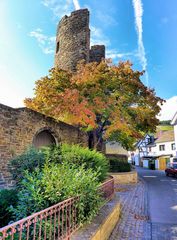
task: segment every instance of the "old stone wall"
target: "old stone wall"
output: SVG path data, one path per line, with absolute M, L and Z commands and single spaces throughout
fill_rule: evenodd
M 89 23 L 89 13 L 88 9 L 83 9 L 72 12 L 70 16 L 64 16 L 59 23 L 57 31 L 56 42 L 55 66 L 56 67 L 60 67 L 61 69 L 74 71 L 76 68 L 77 63 L 82 59 L 84 59 L 87 63 L 89 60 L 90 36 Z
M 101 60 L 105 58 L 105 46 L 103 45 L 94 45 L 93 47 L 92 45 L 90 50 L 89 57 L 89 61 L 92 62 L 101 62 Z
M 138 179 L 138 176 L 136 171 L 135 170 L 130 172 L 114 173 L 110 173 L 110 174 L 114 179 L 114 183 L 117 184 L 133 184 L 137 183 Z
M 8 170 L 8 163 L 11 158 L 24 152 L 28 147 L 32 145 L 36 134 L 45 129 L 50 131 L 54 137 L 57 143 L 61 142 L 74 143 L 79 143 L 84 146 L 88 146 L 88 141 L 87 134 L 81 131 L 75 127 L 62 122 L 57 122 L 52 118 L 47 117 L 39 113 L 26 108 L 13 109 L 13 108 L 0 104 L 0 185 L 7 184 L 11 184 L 11 176 Z
M 62 69 L 71 71 L 75 71 L 78 63 L 81 60 L 85 60 L 86 63 L 91 62 L 100 62 L 105 56 L 105 45 L 95 45 L 90 48 L 90 40 L 89 17 L 89 13 L 88 9 L 81 9 L 76 11 L 72 12 L 70 16 L 64 16 L 59 23 L 57 28 L 56 41 L 55 63 L 54 66 Z

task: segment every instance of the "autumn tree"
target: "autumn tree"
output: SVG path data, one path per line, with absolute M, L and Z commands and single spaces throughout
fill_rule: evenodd
M 37 81 L 35 87 L 35 94 L 34 98 L 28 98 L 24 100 L 27 107 L 62 121 L 78 126 L 86 131 L 91 132 L 94 137 L 94 147 L 97 147 L 102 139 L 107 139 L 119 141 L 126 149 L 131 147 L 136 140 L 142 137 L 144 133 L 150 132 L 154 132 L 159 121 L 156 117 L 160 110 L 160 105 L 164 101 L 155 95 L 155 91 L 145 86 L 140 79 L 144 72 L 136 71 L 132 70 L 132 65 L 129 61 L 121 62 L 117 65 L 113 65 L 108 61 L 103 61 L 100 63 L 92 63 L 84 64 L 84 62 L 80 63 L 76 72 L 72 73 L 56 68 L 52 68 L 49 72 L 49 76 L 44 77 Z

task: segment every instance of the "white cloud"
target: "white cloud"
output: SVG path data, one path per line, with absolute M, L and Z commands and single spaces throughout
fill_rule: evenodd
M 158 117 L 161 121 L 166 120 L 172 120 L 172 119 L 174 115 L 177 111 L 177 96 L 173 96 L 172 98 L 166 100 L 166 101 L 161 108 L 161 111 Z
M 92 26 L 90 27 L 91 33 L 91 38 L 90 43 L 91 47 L 93 45 L 102 44 L 106 46 L 106 58 L 110 58 L 114 60 L 120 60 L 120 59 L 124 60 L 131 57 L 139 58 L 139 52 L 136 50 L 129 52 L 119 52 L 118 50 L 114 49 L 109 49 L 110 44 L 111 46 L 109 38 L 103 33 L 102 29 L 101 29 L 97 27 Z
M 73 0 L 73 2 L 75 9 L 76 10 L 80 9 L 80 5 L 78 0 Z
M 90 42 L 91 46 L 93 45 L 102 44 L 106 46 L 110 45 L 110 41 L 107 36 L 104 35 L 101 29 L 93 26 L 90 27 L 91 33 L 91 37 Z
M 74 5 L 75 10 L 76 10 L 80 9 L 80 5 L 78 0 L 42 0 L 42 4 L 47 7 L 53 12 L 54 16 L 58 17 L 59 18 L 63 17 L 64 15 L 68 15 L 74 10 L 73 7 Z
M 67 1 L 59 0 L 42 0 L 42 4 L 47 7 L 53 12 L 54 16 L 61 18 L 62 17 L 65 15 L 67 15 L 71 12 L 72 6 L 72 0 L 65 0 Z
M 146 71 L 145 76 L 146 80 L 146 84 L 149 85 L 149 80 L 147 70 L 147 62 L 143 40 L 142 36 L 143 32 L 142 20 L 143 12 L 143 8 L 142 1 L 140 0 L 133 0 L 133 4 L 135 17 L 135 21 L 136 29 L 138 37 L 138 47 L 139 57 L 143 70 L 145 70 Z
M 55 41 L 56 37 L 54 36 L 50 37 L 44 34 L 43 33 L 42 29 L 38 28 L 35 30 L 30 32 L 29 35 L 30 37 L 34 37 L 37 41 L 39 46 L 42 50 L 44 54 L 53 54 L 54 52 L 55 45 Z
M 125 58 L 133 57 L 137 57 L 137 51 L 127 52 L 122 53 L 117 51 L 118 50 L 112 49 L 108 50 L 106 52 L 106 58 L 113 58 L 111 59 L 116 60 L 121 58 L 123 60 Z

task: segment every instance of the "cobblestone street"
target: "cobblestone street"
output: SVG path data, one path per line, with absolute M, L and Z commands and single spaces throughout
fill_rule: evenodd
M 119 196 L 121 204 L 121 217 L 118 224 L 116 226 L 110 237 L 110 240 L 177 240 L 177 224 L 155 223 L 150 221 L 149 210 L 147 190 L 147 185 L 143 180 L 139 180 L 138 185 L 116 185 L 116 194 Z

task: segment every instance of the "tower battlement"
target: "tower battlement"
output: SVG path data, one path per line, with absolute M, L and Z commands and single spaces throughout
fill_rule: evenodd
M 102 59 L 105 58 L 105 46 L 103 45 L 95 45 L 91 46 L 91 48 L 89 54 L 89 61 L 92 62 L 101 62 Z
M 100 62 L 102 58 L 105 58 L 105 45 L 97 45 L 90 47 L 90 40 L 89 17 L 89 13 L 88 9 L 81 9 L 73 12 L 68 16 L 65 15 L 60 21 L 57 28 L 56 44 L 55 61 L 55 66 L 65 70 L 75 71 L 77 64 L 80 60 L 85 60 L 86 63 L 95 61 Z

